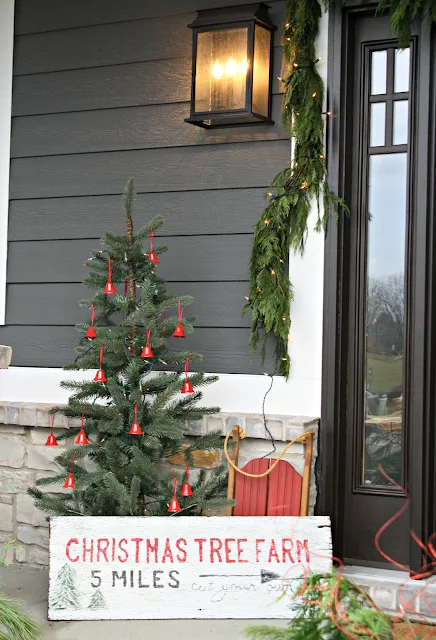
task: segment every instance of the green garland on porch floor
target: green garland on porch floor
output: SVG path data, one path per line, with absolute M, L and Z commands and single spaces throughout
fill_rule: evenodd
M 330 209 L 337 219 L 339 209 L 349 213 L 344 201 L 329 190 L 323 140 L 324 132 L 324 117 L 329 114 L 323 113 L 324 85 L 316 67 L 317 61 L 315 47 L 322 11 L 328 9 L 329 0 L 286 0 L 286 24 L 283 31 L 284 59 L 288 73 L 282 79 L 285 90 L 282 112 L 283 124 L 288 127 L 294 144 L 293 162 L 273 178 L 268 195 L 269 201 L 255 229 L 250 265 L 250 293 L 243 311 L 252 310 L 251 346 L 253 356 L 261 345 L 262 363 L 266 355 L 267 340 L 270 335 L 275 336 L 275 351 L 278 373 L 288 378 L 290 371 L 290 361 L 288 353 L 288 340 L 291 322 L 290 311 L 293 293 L 288 273 L 288 258 L 290 250 L 303 253 L 308 230 L 308 220 L 313 200 L 317 202 L 318 216 L 315 229 L 319 232 L 325 230 Z M 436 0 L 380 0 L 376 12 L 388 10 L 391 16 L 392 31 L 399 37 L 400 46 L 406 46 L 410 40 L 411 24 L 416 18 L 428 15 L 431 23 L 436 23 Z

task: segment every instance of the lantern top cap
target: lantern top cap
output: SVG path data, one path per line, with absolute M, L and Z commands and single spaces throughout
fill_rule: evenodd
M 271 30 L 275 30 L 276 28 L 271 21 L 268 13 L 270 6 L 264 3 L 254 3 L 245 5 L 217 8 L 197 11 L 197 18 L 188 26 L 194 29 L 200 29 L 211 26 L 215 27 L 221 25 L 227 25 L 231 23 L 254 21 L 263 25 Z

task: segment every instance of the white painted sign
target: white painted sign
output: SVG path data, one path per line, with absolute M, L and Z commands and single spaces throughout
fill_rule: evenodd
M 50 519 L 50 559 L 49 620 L 119 619 L 258 618 L 292 618 L 296 600 L 293 593 L 301 577 L 307 572 L 330 572 L 332 563 L 330 519 L 323 517 L 57 517 Z M 277 598 L 285 592 L 285 597 Z

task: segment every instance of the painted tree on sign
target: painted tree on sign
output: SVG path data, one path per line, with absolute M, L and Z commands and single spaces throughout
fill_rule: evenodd
M 101 609 L 105 609 L 107 607 L 106 602 L 102 593 L 100 589 L 96 589 L 92 596 L 91 597 L 88 607 L 88 609 L 95 610 Z
M 76 571 L 67 564 L 65 564 L 58 573 L 54 590 L 50 597 L 50 607 L 57 610 L 70 609 L 78 609 L 80 605 L 80 593 L 76 586 Z

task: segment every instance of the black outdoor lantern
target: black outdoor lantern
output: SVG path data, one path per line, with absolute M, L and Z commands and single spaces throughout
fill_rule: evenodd
M 185 121 L 206 128 L 240 125 L 273 123 L 270 119 L 273 46 L 273 32 L 275 28 L 269 18 L 267 5 L 262 3 L 240 6 L 198 11 L 198 16 L 190 26 L 193 30 L 193 61 L 191 103 L 190 117 Z

